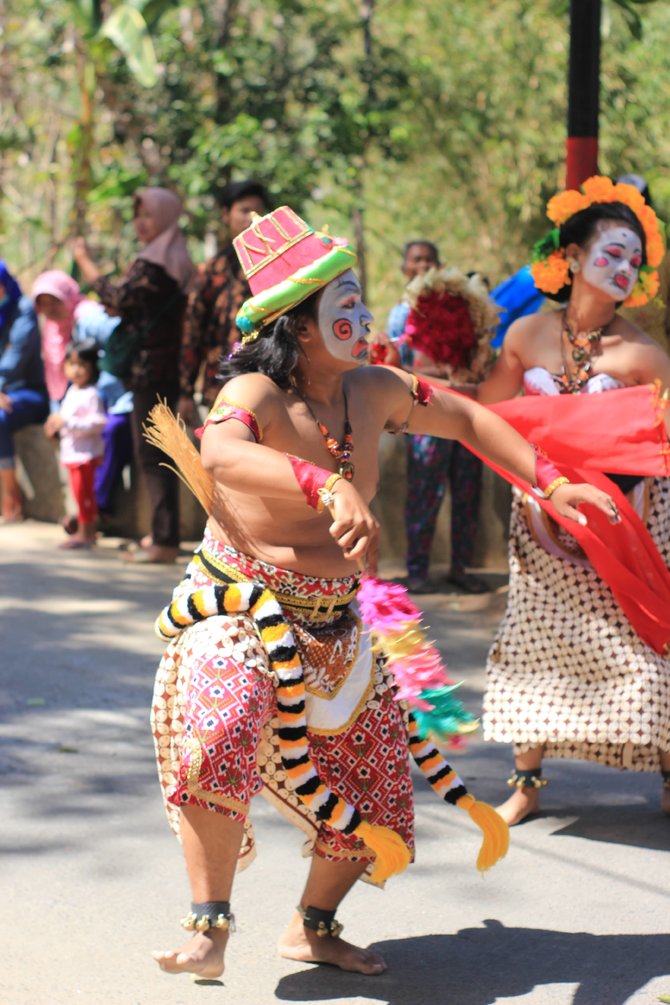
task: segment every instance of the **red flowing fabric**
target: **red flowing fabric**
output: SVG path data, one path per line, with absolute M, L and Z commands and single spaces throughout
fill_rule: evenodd
M 656 383 L 607 391 L 599 394 L 565 395 L 530 395 L 487 406 L 512 424 L 525 439 L 542 449 L 559 468 L 563 465 L 595 471 L 655 476 L 670 476 L 670 445 L 663 421 L 667 402 Z
M 616 501 L 622 522 L 612 525 L 604 514 L 592 506 L 581 506 L 589 522 L 586 527 L 559 515 L 550 502 L 533 494 L 539 505 L 576 538 L 597 573 L 610 587 L 624 613 L 641 639 L 657 652 L 667 655 L 670 649 L 670 573 L 645 525 L 618 487 L 606 476 L 605 472 L 662 477 L 670 476 L 670 446 L 664 423 L 666 401 L 656 383 L 619 389 L 591 395 L 526 396 L 488 406 L 512 425 L 526 439 L 541 449 L 571 482 L 587 482 L 605 491 Z M 485 462 L 507 480 L 528 494 L 533 491 L 529 484 L 482 457 Z

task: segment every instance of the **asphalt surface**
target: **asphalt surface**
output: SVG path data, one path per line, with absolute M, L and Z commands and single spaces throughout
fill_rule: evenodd
M 239 931 L 231 938 L 224 980 L 207 986 L 161 973 L 150 958 L 151 949 L 179 946 L 184 936 L 177 923 L 190 903 L 179 847 L 166 825 L 157 784 L 148 719 L 153 673 L 163 647 L 152 635 L 153 618 L 169 596 L 180 568 L 124 566 L 111 541 L 90 553 L 58 551 L 60 528 L 32 522 L 0 529 L 0 774 L 3 792 L 0 822 L 0 1005 L 215 1005 L 269 1005 L 280 1002 L 386 1005 L 648 1005 L 670 991 L 670 821 L 659 813 L 659 777 L 621 773 L 580 763 L 549 763 L 543 815 L 513 830 L 509 857 L 482 878 L 475 869 L 479 833 L 465 815 L 440 803 L 420 777 L 417 781 L 417 863 L 381 892 L 359 883 L 339 912 L 349 940 L 380 949 L 390 965 L 384 976 L 364 977 L 279 959 L 274 946 L 296 903 L 308 867 L 301 855 L 302 838 L 260 798 L 253 804 L 260 856 L 238 880 L 233 901 Z M 490 577 L 498 592 L 476 598 L 442 594 L 426 598 L 427 620 L 457 679 L 463 679 L 462 699 L 475 713 L 480 707 L 485 655 L 504 605 L 504 576 Z M 452 761 L 475 795 L 495 804 L 505 796 L 510 750 L 474 739 Z

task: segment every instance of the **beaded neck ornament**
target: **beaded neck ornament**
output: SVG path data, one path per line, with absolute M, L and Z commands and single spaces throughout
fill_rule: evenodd
M 561 338 L 561 352 L 563 360 L 563 365 L 560 373 L 556 375 L 557 382 L 560 386 L 560 393 L 578 393 L 588 381 L 592 375 L 593 357 L 600 353 L 602 338 L 611 322 L 600 328 L 584 332 L 573 333 L 568 324 L 566 312 L 564 310 Z M 571 347 L 571 357 L 575 367 L 572 371 L 568 372 L 564 351 L 563 335 L 566 337 Z
M 294 387 L 298 396 L 303 402 L 322 435 L 326 447 L 330 454 L 338 463 L 338 469 L 337 473 L 350 482 L 354 478 L 355 468 L 350 456 L 354 450 L 353 435 L 348 413 L 348 403 L 346 393 L 343 392 L 344 408 L 344 434 L 341 442 L 332 436 L 326 425 L 317 418 L 309 404 L 302 394 Z

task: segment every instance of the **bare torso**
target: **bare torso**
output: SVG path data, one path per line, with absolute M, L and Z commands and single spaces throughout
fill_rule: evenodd
M 272 497 L 271 493 L 239 491 L 217 481 L 210 527 L 219 539 L 274 565 L 308 574 L 334 578 L 357 573 L 356 565 L 344 557 L 341 549 L 330 534 L 328 514 L 318 513 L 307 505 L 302 495 L 292 499 Z M 388 387 L 390 373 L 370 366 L 348 372 L 343 380 L 354 443 L 352 458 L 355 468 L 353 483 L 364 500 L 369 503 L 376 493 L 379 478 L 378 455 L 379 440 L 389 414 Z M 262 444 L 282 454 L 292 454 L 332 472 L 337 471 L 337 463 L 326 447 L 324 438 L 304 402 L 295 392 L 282 391 L 267 378 L 253 375 L 265 385 L 263 415 L 259 415 L 262 429 Z M 343 399 L 332 407 L 310 403 L 314 413 L 339 441 L 343 438 Z M 215 428 L 219 436 L 239 435 L 244 428 L 234 421 Z M 394 381 L 409 413 L 412 403 L 406 386 Z M 235 384 L 233 380 L 222 393 L 236 401 Z
M 359 558 L 375 564 L 378 527 L 368 505 L 376 493 L 379 475 L 378 446 L 383 429 L 456 439 L 472 447 L 474 451 L 533 485 L 535 477 L 535 451 L 523 438 L 494 413 L 451 391 L 437 390 L 418 407 L 413 400 L 414 377 L 402 371 L 382 366 L 360 366 L 333 373 L 330 361 L 320 368 L 312 346 L 308 364 L 300 374 L 300 392 L 309 402 L 310 409 L 296 392 L 283 390 L 262 373 L 239 374 L 225 385 L 221 395 L 255 414 L 262 433 L 259 444 L 245 424 L 235 419 L 210 425 L 204 430 L 200 456 L 216 487 L 210 529 L 224 543 L 278 567 L 330 579 L 357 574 Z M 314 415 L 339 442 L 343 439 L 345 393 L 353 438 L 354 482 L 339 481 L 335 484 L 332 511 L 319 513 L 309 504 L 287 454 L 333 473 L 339 462 L 329 453 Z M 577 520 L 575 501 L 590 501 L 605 511 L 609 498 L 590 486 L 569 485 L 558 488 L 553 501 L 559 511 Z M 549 356 L 537 356 L 528 365 L 554 366 Z

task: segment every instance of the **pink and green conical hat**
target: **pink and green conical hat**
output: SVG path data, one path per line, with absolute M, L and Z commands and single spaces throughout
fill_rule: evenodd
M 243 335 L 242 341 L 249 341 L 256 337 L 262 327 L 297 305 L 340 275 L 356 265 L 356 253 L 345 241 L 315 230 L 286 205 L 262 217 L 256 216 L 251 225 L 232 242 L 253 296 L 243 304 L 236 317 L 236 323 Z

